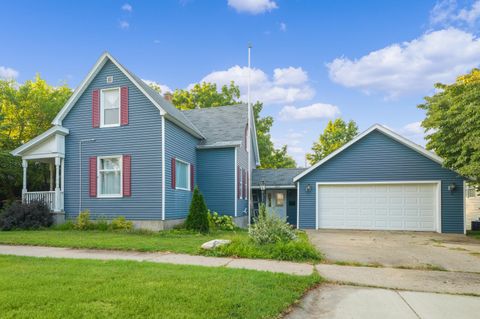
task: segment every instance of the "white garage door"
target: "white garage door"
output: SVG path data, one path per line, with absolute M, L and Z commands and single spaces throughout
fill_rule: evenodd
M 353 184 L 331 185 L 319 185 L 317 190 L 318 210 L 318 228 L 397 230 L 436 231 L 437 201 L 437 184 L 429 184 L 425 183 L 413 184 Z

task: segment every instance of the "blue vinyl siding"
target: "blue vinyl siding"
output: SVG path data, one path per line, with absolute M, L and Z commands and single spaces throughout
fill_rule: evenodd
M 245 147 L 244 142 L 245 139 L 242 140 L 242 145 L 238 147 L 237 148 L 237 163 L 240 167 L 241 168 L 246 171 L 248 170 L 248 153 Z M 237 201 L 237 216 L 244 216 L 248 214 L 248 199 L 242 199 L 239 198 Z M 248 194 L 247 193 L 247 198 L 248 198 Z M 239 185 L 242 186 L 242 184 Z
M 84 143 L 81 162 L 82 168 L 82 209 L 89 209 L 93 218 L 103 217 L 109 219 L 121 215 L 133 220 L 161 220 L 161 185 L 162 181 L 161 170 L 161 121 L 160 112 L 114 64 L 108 61 L 99 72 L 76 103 L 63 121 L 62 125 L 70 130 L 70 134 L 66 136 L 65 181 L 65 188 L 64 201 L 67 218 L 75 218 L 79 208 L 79 140 L 94 138 L 96 142 Z M 89 157 L 94 156 L 121 155 L 131 155 L 131 185 L 132 193 L 131 197 L 117 198 L 95 198 L 89 196 Z M 105 128 L 92 128 L 92 90 L 97 89 L 128 86 L 129 90 L 129 124 L 125 126 Z M 106 83 L 106 76 L 113 76 L 114 81 L 111 85 Z
M 316 182 L 357 182 L 380 181 L 406 181 L 441 180 L 441 211 L 442 233 L 463 233 L 464 229 L 463 218 L 463 183 L 464 179 L 456 173 L 443 167 L 430 159 L 378 131 L 374 131 L 302 178 L 299 185 L 300 201 L 300 228 L 315 228 L 316 215 Z M 452 194 L 447 189 L 450 183 L 455 183 L 457 187 Z M 312 191 L 307 193 L 305 188 L 308 184 L 312 185 Z
M 193 192 L 189 190 L 173 189 L 171 181 L 172 176 L 171 159 L 176 158 L 194 165 L 195 174 L 194 172 L 195 181 L 197 180 L 198 170 L 196 158 L 196 147 L 199 141 L 187 132 L 172 122 L 166 119 L 165 122 L 165 176 L 166 180 L 165 191 L 166 196 L 165 203 L 165 219 L 168 220 L 187 218 L 190 203 Z
M 204 196 L 207 206 L 211 211 L 215 211 L 220 214 L 234 216 L 235 211 L 234 207 L 235 199 L 237 195 L 235 181 L 235 148 L 225 148 L 197 150 L 197 164 L 198 168 L 197 181 L 200 190 Z

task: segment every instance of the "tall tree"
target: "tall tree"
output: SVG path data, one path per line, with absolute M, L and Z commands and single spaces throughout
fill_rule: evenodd
M 71 95 L 72 91 L 65 85 L 58 87 L 49 86 L 38 74 L 34 80 L 28 80 L 23 85 L 14 81 L 0 80 L 0 175 L 1 179 L 0 188 L 0 205 L 3 200 L 19 197 L 21 188 L 21 160 L 12 156 L 9 152 L 23 143 L 42 133 L 51 127 L 51 122 L 55 116 Z M 48 171 L 45 166 L 32 163 L 29 167 L 29 188 L 34 189 L 42 189 L 48 181 Z
M 448 85 L 439 83 L 435 85 L 438 92 L 429 97 L 425 97 L 425 103 L 417 106 L 426 111 L 426 118 L 421 122 L 427 133 L 427 149 L 432 150 L 444 159 L 443 165 L 463 175 L 474 179 L 480 186 L 480 69 L 473 69 L 470 73 L 457 78 L 455 83 Z
M 347 123 L 339 117 L 333 121 L 330 120 L 323 132 L 319 137 L 318 141 L 314 142 L 312 149 L 313 153 L 306 154 L 306 157 L 310 164 L 313 165 L 333 152 L 354 138 L 358 133 L 358 127 L 354 121 L 350 121 Z
M 172 103 L 178 108 L 184 110 L 199 108 L 204 108 L 237 104 L 239 103 L 240 92 L 239 87 L 235 85 L 233 81 L 228 86 L 224 84 L 218 92 L 217 88 L 217 84 L 205 82 L 195 84 L 190 90 L 177 89 L 173 92 Z
M 212 83 L 203 82 L 200 84 L 196 84 L 191 90 L 182 90 L 178 89 L 173 93 L 172 102 L 177 108 L 184 110 L 199 108 L 204 108 L 240 104 L 240 88 L 232 82 L 228 85 L 224 85 L 218 90 L 217 85 Z M 261 168 L 288 168 L 297 166 L 294 159 L 287 154 L 287 146 L 276 149 L 271 139 L 270 130 L 273 124 L 274 119 L 270 116 L 262 117 L 260 115 L 263 108 L 263 103 L 257 101 L 252 107 L 253 109 L 261 162 Z

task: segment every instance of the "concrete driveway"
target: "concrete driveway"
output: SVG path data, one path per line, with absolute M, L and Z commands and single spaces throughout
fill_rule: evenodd
M 480 273 L 480 240 L 475 239 L 462 235 L 415 232 L 372 231 L 338 230 L 318 230 L 307 232 L 311 241 L 325 256 L 329 262 L 343 262 L 365 264 L 379 264 L 386 267 L 406 267 L 411 268 L 442 269 L 451 271 Z

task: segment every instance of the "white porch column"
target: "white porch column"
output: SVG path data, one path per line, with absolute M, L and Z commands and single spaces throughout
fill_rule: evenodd
M 61 197 L 60 180 L 60 164 L 61 160 L 60 157 L 55 157 L 55 183 L 55 203 L 54 212 L 60 212 L 61 200 L 60 195 Z
M 49 171 L 50 175 L 49 182 L 49 190 L 52 191 L 54 190 L 53 182 L 54 176 L 54 167 L 53 163 L 50 163 L 49 166 Z
M 28 161 L 24 159 L 22 159 L 23 175 L 23 179 L 22 196 L 22 202 L 24 199 L 25 193 L 27 193 L 27 175 Z

